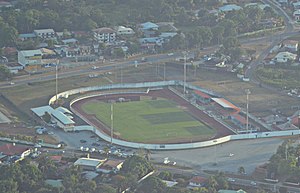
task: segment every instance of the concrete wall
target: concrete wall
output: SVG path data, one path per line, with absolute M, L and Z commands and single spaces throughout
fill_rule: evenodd
M 283 136 L 288 136 L 300 134 L 300 130 L 277 131 L 273 132 L 254 133 L 248 134 L 231 135 L 216 139 L 200 142 L 189 143 L 173 144 L 149 144 L 130 142 L 117 139 L 113 139 L 109 136 L 103 132 L 96 129 L 94 125 L 87 119 L 79 114 L 76 110 L 72 108 L 72 104 L 80 100 L 85 99 L 91 97 L 112 94 L 120 94 L 125 92 L 110 92 L 112 93 L 93 94 L 79 97 L 71 101 L 70 105 L 70 109 L 76 114 L 83 120 L 87 123 L 93 127 L 83 126 L 85 127 L 75 127 L 75 130 L 86 130 L 91 131 L 103 139 L 108 142 L 112 142 L 117 145 L 135 148 L 142 148 L 156 150 L 173 150 L 198 148 L 211 146 L 215 145 L 220 144 L 234 140 L 239 140 L 250 139 L 263 138 Z M 179 81 L 165 81 L 163 82 L 153 82 L 125 84 L 119 84 L 100 86 L 80 88 L 67 91 L 58 94 L 58 98 L 62 97 L 66 98 L 70 95 L 81 93 L 84 93 L 92 91 L 97 91 L 115 89 L 140 88 L 148 88 L 168 86 L 183 85 L 183 82 Z M 216 96 L 219 96 L 209 91 L 205 90 L 201 88 L 186 84 L 187 88 L 199 90 L 206 93 Z M 56 96 L 54 96 L 49 100 L 49 104 L 55 103 Z M 145 92 L 135 92 L 131 91 L 125 93 L 143 93 Z

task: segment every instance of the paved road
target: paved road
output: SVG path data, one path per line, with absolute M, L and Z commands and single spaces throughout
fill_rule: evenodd
M 282 139 L 272 138 L 270 139 L 247 140 L 235 141 L 229 142 L 222 145 L 212 147 L 197 149 L 186 150 L 168 151 L 160 151 L 152 153 L 151 158 L 156 162 L 163 162 L 164 158 L 168 157 L 170 161 L 176 161 L 180 165 L 193 167 L 196 172 L 200 172 L 202 170 L 220 170 L 230 172 L 237 172 L 239 167 L 242 166 L 244 167 L 247 173 L 252 173 L 256 166 L 266 163 L 275 152 L 277 148 L 283 141 Z M 229 156 L 230 154 L 234 154 L 233 156 Z M 217 162 L 217 166 L 213 164 Z

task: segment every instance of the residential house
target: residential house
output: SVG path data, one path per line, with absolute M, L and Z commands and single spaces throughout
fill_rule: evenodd
M 0 9 L 3 8 L 9 8 L 14 6 L 9 2 L 5 1 L 0 1 Z
M 4 155 L 8 157 L 8 161 L 15 163 L 22 160 L 26 157 L 30 155 L 31 151 L 31 149 L 29 147 L 21 145 L 17 145 L 14 143 L 12 144 L 7 144 L 0 146 L 0 151 L 1 155 Z
M 99 167 L 98 171 L 100 171 L 104 173 L 117 172 L 121 170 L 119 169 L 121 169 L 124 162 L 124 160 L 108 160 L 106 161 Z
M 160 22 L 155 24 L 158 26 L 159 31 L 164 32 L 176 32 L 179 30 L 174 26 L 174 22 Z
M 42 63 L 42 54 L 41 50 L 24 50 L 22 51 L 18 51 L 18 63 L 25 67 L 26 66 L 41 65 Z
M 71 38 L 67 39 L 61 40 L 64 45 L 74 45 L 78 44 L 78 40 L 74 38 Z
M 100 43 L 114 43 L 116 40 L 116 31 L 114 31 L 114 30 L 110 28 L 105 27 L 103 28 L 94 29 L 93 32 L 94 39 Z
M 131 35 L 135 34 L 134 30 L 131 28 L 123 26 L 118 26 L 116 30 L 117 31 L 117 35 L 121 35 L 119 36 L 126 35 Z
M 5 64 L 5 65 L 9 70 L 12 74 L 17 74 L 19 71 L 25 69 L 23 68 L 25 67 L 20 64 L 12 62 L 8 63 Z
M 154 37 L 158 36 L 159 32 L 158 33 L 159 26 L 156 24 L 151 22 L 148 22 L 140 24 L 140 28 L 139 28 L 143 33 L 146 38 Z
M 262 10 L 263 10 L 268 7 L 270 7 L 270 5 L 268 4 L 254 3 L 249 3 L 244 6 L 246 7 L 257 7 L 261 9 Z
M 293 12 L 293 16 L 295 20 L 295 21 L 299 22 L 300 20 L 300 9 L 297 10 Z
M 275 57 L 273 60 L 278 63 L 285 63 L 291 61 L 295 61 L 297 57 L 297 54 L 295 54 L 288 52 L 279 52 Z
M 80 158 L 73 164 L 76 166 L 78 166 L 84 170 L 95 171 L 107 160 L 105 158 L 104 160 L 89 158 Z
M 174 181 L 165 180 L 161 180 L 166 184 L 167 187 L 172 187 L 178 184 L 178 182 Z
M 191 187 L 200 187 L 204 186 L 207 181 L 207 179 L 203 177 L 199 176 L 194 176 L 193 178 L 189 180 L 189 184 L 187 184 Z
M 277 0 L 280 5 L 283 6 L 288 6 L 289 4 L 289 0 Z
M 157 31 L 159 28 L 160 27 L 156 24 L 151 22 L 147 22 L 140 24 L 140 29 L 145 30 L 153 30 Z
M 295 40 L 284 40 L 282 44 L 283 44 L 283 46 L 287 51 L 294 52 L 294 53 L 298 51 L 298 48 L 299 42 Z
M 229 5 L 225 5 L 221 7 L 219 7 L 219 11 L 223 12 L 227 13 L 225 12 L 237 11 L 242 9 L 243 8 L 235 4 L 227 4 Z
M 34 34 L 38 37 L 42 39 L 54 39 L 56 38 L 56 34 L 54 30 L 52 29 L 37 29 L 39 30 L 34 30 Z
M 32 40 L 36 38 L 37 37 L 35 33 L 27 33 L 25 34 L 19 34 L 18 39 L 22 41 L 28 40 Z
M 294 10 L 299 10 L 300 8 L 300 1 L 296 2 L 294 2 L 293 5 Z

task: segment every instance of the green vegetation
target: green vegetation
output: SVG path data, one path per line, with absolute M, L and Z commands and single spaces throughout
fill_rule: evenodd
M 275 154 L 271 157 L 270 162 L 267 167 L 268 171 L 269 178 L 282 179 L 287 179 L 291 182 L 298 183 L 300 183 L 300 160 L 298 160 L 298 157 L 300 157 L 300 146 L 297 142 L 289 140 L 286 140 L 282 145 L 278 147 L 276 154 Z
M 277 65 L 274 67 L 260 67 L 256 70 L 256 74 L 259 79 L 264 83 L 280 88 L 295 88 L 299 87 L 300 83 L 300 70 L 299 66 L 291 67 L 293 66 L 283 66 Z
M 113 105 L 114 113 L 114 132 L 122 138 L 130 141 L 141 142 L 163 142 L 181 140 L 198 140 L 209 137 L 214 134 L 214 130 L 196 120 L 190 115 L 178 107 L 176 103 L 165 99 L 149 100 L 116 103 Z M 83 104 L 83 110 L 89 114 L 95 114 L 97 118 L 110 127 L 111 120 L 110 117 L 111 112 L 111 108 L 109 103 L 91 101 Z
M 81 176 L 81 172 L 78 168 L 74 167 L 67 168 L 62 171 L 60 169 L 54 162 L 50 160 L 46 157 L 42 157 L 41 159 L 37 161 L 37 164 L 32 164 L 28 161 L 25 160 L 19 163 L 15 164 L 8 165 L 4 165 L 0 167 L 0 171 L 2 175 L 0 175 L 0 193 L 24 193 L 28 192 L 33 193 L 72 193 L 76 192 L 93 193 L 116 193 L 115 189 L 108 185 L 98 184 L 94 181 L 85 179 Z M 62 187 L 53 187 L 45 183 L 46 179 L 62 179 Z

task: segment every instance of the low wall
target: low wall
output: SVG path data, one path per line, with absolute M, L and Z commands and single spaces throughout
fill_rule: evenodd
M 130 142 L 117 139 L 113 138 L 113 139 L 102 131 L 97 130 L 95 126 L 87 119 L 79 114 L 76 110 L 72 108 L 72 104 L 80 100 L 92 97 L 97 96 L 112 94 L 137 93 L 146 93 L 144 92 L 132 92 L 117 92 L 94 94 L 83 96 L 73 99 L 70 103 L 70 109 L 76 114 L 83 120 L 87 123 L 93 127 L 76 127 L 75 130 L 85 130 L 93 132 L 101 138 L 108 142 L 112 140 L 113 144 L 134 148 L 142 148 L 154 150 L 174 150 L 187 149 L 207 147 L 216 145 L 228 142 L 234 140 L 255 139 L 260 138 L 264 138 L 285 136 L 289 136 L 296 135 L 300 134 L 300 130 L 277 131 L 273 132 L 267 132 L 246 134 L 232 135 L 227 136 L 219 138 L 201 142 L 173 144 L 149 144 Z M 71 95 L 93 91 L 97 91 L 115 89 L 143 88 L 148 88 L 170 86 L 174 86 L 178 85 L 183 86 L 183 81 L 163 81 L 161 82 L 153 82 L 137 83 L 119 84 L 115 84 L 102 86 L 88 87 L 70 90 L 58 94 L 58 98 L 67 98 Z M 192 89 L 201 91 L 214 96 L 220 96 L 210 91 L 186 83 L 186 87 Z M 49 105 L 54 103 L 56 99 L 56 96 L 53 96 L 49 101 Z

